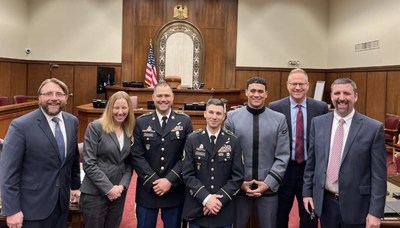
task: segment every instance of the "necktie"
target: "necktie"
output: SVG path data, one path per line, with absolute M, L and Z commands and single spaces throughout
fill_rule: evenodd
M 300 164 L 301 163 L 304 161 L 304 132 L 303 119 L 303 115 L 301 107 L 302 107 L 299 103 L 298 106 L 298 110 L 296 118 L 296 132 L 295 151 L 295 158 L 296 162 Z
M 340 163 L 341 154 L 343 146 L 344 131 L 343 124 L 345 123 L 344 119 L 340 119 L 339 122 L 338 126 L 335 133 L 331 150 L 330 155 L 330 161 L 327 173 L 327 178 L 329 183 L 333 183 L 337 181 L 339 173 Z
M 52 120 L 54 123 L 55 121 L 55 138 L 57 142 L 58 148 L 59 153 L 61 161 L 64 161 L 65 157 L 65 144 L 64 139 L 59 123 L 60 119 L 58 117 L 54 117 Z
M 161 126 L 163 131 L 164 131 L 166 126 L 168 117 L 167 116 L 163 116 L 162 119 L 162 126 Z
M 215 142 L 216 136 L 215 135 L 211 135 L 210 137 L 212 149 L 213 151 L 215 146 Z

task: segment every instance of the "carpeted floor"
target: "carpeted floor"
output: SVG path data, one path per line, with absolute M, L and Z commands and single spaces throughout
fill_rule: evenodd
M 137 177 L 135 173 L 132 177 L 132 179 L 130 187 L 128 190 L 128 194 L 126 199 L 125 208 L 120 228 L 136 228 L 136 224 L 135 207 L 135 199 L 136 179 Z M 299 222 L 297 205 L 297 201 L 295 200 L 290 216 L 289 228 L 298 228 L 299 226 Z M 388 153 L 387 157 L 388 171 L 388 175 L 394 175 L 395 173 L 395 166 L 392 162 L 392 157 L 391 153 Z M 159 217 L 157 224 L 157 228 L 162 228 L 163 226 L 161 221 Z

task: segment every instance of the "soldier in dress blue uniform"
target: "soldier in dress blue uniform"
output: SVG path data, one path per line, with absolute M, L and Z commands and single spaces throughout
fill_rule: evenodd
M 216 227 L 221 227 L 225 228 L 232 227 L 235 215 L 235 195 L 240 189 L 243 179 L 243 175 L 244 171 L 241 150 L 239 141 L 233 133 L 221 128 L 223 122 L 225 117 L 225 105 L 220 99 L 210 99 L 207 103 L 206 111 L 204 113 L 207 124 L 206 128 L 196 131 L 189 136 L 186 142 L 184 156 L 182 163 L 182 171 L 183 179 L 187 189 L 183 212 L 184 219 L 189 220 L 189 228 Z
M 181 226 L 181 219 L 182 207 L 184 199 L 184 187 L 181 175 L 181 158 L 186 138 L 192 131 L 192 124 L 189 116 L 181 112 L 176 112 L 171 109 L 174 96 L 171 88 L 167 83 L 163 82 L 156 85 L 152 96 L 156 109 L 155 111 L 140 116 L 137 120 L 134 131 L 134 144 L 131 150 L 134 168 L 138 174 L 136 194 L 136 212 L 138 224 L 137 228 L 149 228 L 156 227 L 157 218 L 159 209 L 161 209 L 161 215 L 165 228 L 177 228 Z

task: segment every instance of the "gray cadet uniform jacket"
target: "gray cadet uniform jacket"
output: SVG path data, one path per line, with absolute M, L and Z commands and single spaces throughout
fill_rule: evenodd
M 228 112 L 225 127 L 236 135 L 239 139 L 242 150 L 244 162 L 244 180 L 247 181 L 254 179 L 264 182 L 271 188 L 263 194 L 265 195 L 276 193 L 283 179 L 288 163 L 290 155 L 288 127 L 284 115 L 267 108 L 262 112 L 257 115 L 252 114 L 246 106 L 241 108 Z M 255 134 L 258 139 L 255 139 Z

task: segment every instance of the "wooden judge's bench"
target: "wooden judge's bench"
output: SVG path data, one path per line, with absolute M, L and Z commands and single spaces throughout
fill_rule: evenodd
M 174 100 L 173 109 L 179 109 L 183 108 L 185 102 L 207 102 L 211 98 L 216 98 L 220 99 L 223 98 L 228 101 L 227 106 L 228 110 L 232 106 L 236 105 L 241 104 L 240 97 L 241 89 L 173 89 L 174 96 Z M 138 96 L 138 108 L 147 108 L 147 102 L 152 100 L 153 88 L 139 88 L 125 87 L 117 85 L 107 87 L 107 99 L 113 94 L 118 91 L 123 91 L 127 92 L 131 96 Z
M 82 105 L 76 107 L 78 111 L 79 125 L 78 140 L 79 142 L 83 142 L 85 131 L 89 123 L 100 117 L 104 110 L 104 108 L 94 108 L 92 104 L 91 103 L 89 104 Z M 191 117 L 193 127 L 194 131 L 195 129 L 204 128 L 206 124 L 206 122 L 204 116 L 204 111 L 184 111 L 184 113 L 185 113 Z M 136 118 L 145 113 L 153 111 L 154 110 L 145 109 L 139 108 L 141 109 L 134 109 L 135 118 Z

